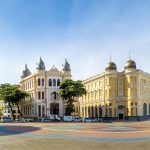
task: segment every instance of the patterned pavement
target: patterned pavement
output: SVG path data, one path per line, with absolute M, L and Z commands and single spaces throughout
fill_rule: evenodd
M 19 143 L 26 145 L 33 145 L 33 143 L 46 142 L 44 141 L 55 140 L 62 140 L 66 139 L 70 140 L 95 141 L 106 141 L 117 142 L 148 141 L 149 143 L 150 137 L 150 121 L 146 121 L 144 122 L 125 122 L 103 123 L 18 123 L 4 124 L 0 124 L 0 150 L 5 150 L 6 148 L 1 149 L 1 145 L 16 145 Z
M 80 139 L 87 140 L 85 139 L 96 140 L 111 140 L 116 141 L 120 140 L 124 141 L 135 140 L 143 140 L 150 139 L 150 122 L 146 121 L 148 122 L 138 122 L 132 123 L 134 122 L 123 123 L 119 122 L 113 123 L 26 123 L 6 124 L 0 124 L 0 136 L 9 135 L 25 136 L 36 137 L 38 136 L 50 138 L 63 138 Z

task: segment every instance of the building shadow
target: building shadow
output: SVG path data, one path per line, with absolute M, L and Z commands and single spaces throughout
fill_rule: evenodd
M 0 125 L 0 136 L 4 136 L 11 135 L 21 134 L 31 132 L 32 132 L 42 129 L 38 127 L 28 126 L 18 125 L 20 126 L 16 125 L 18 126 L 12 125 Z

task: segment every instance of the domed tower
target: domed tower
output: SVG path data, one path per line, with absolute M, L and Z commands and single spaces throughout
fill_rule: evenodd
M 108 105 L 113 102 L 114 102 L 114 99 L 113 99 L 117 94 L 117 74 L 118 76 L 117 68 L 116 64 L 111 60 L 111 56 L 110 55 L 110 60 L 106 65 L 105 70 L 105 74 L 104 74 L 105 76 L 104 81 L 105 91 L 104 95 L 105 93 L 105 98 L 107 99 L 107 103 L 105 103 L 106 108 L 108 109 L 107 105 Z M 108 115 L 107 111 L 106 114 L 107 115 Z
M 106 71 L 110 71 L 117 70 L 116 64 L 113 62 L 111 61 L 106 65 L 105 70 Z
M 135 61 L 134 61 L 130 59 L 131 60 L 129 60 L 125 63 L 124 70 L 136 69 L 136 65 Z
M 41 58 L 40 56 L 40 60 L 38 64 L 37 62 L 36 70 L 43 71 L 45 70 L 45 65 L 42 59 Z
M 117 67 L 115 63 L 113 61 L 112 63 L 111 55 L 110 53 L 110 61 L 109 61 L 107 65 L 106 63 L 105 71 L 116 71 L 117 69 Z
M 63 79 L 68 79 L 72 77 L 71 72 L 70 64 L 68 62 L 66 58 L 65 61 L 65 62 L 62 69 L 63 77 L 64 75 Z
M 31 75 L 31 73 L 27 66 L 27 64 L 25 64 L 25 68 L 22 73 L 21 78 L 24 78 L 30 75 Z
M 70 65 L 67 60 L 66 58 L 65 60 L 65 64 L 63 65 L 63 69 L 61 70 L 68 72 L 72 71 L 71 70 Z

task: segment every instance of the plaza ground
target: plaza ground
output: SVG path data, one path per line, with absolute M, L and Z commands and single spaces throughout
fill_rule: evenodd
M 150 150 L 150 121 L 145 121 L 143 122 L 124 122 L 102 123 L 14 123 L 8 124 L 6 123 L 0 124 L 0 150 L 22 150 L 26 149 L 31 150 L 44 150 L 42 149 L 48 150 L 50 149 L 53 150 L 108 150 Z

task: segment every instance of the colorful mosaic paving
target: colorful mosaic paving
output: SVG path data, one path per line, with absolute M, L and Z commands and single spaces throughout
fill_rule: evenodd
M 110 124 L 98 123 L 46 123 L 37 123 L 33 124 L 29 123 L 17 124 L 0 124 L 0 136 L 6 137 L 4 136 L 10 136 L 11 138 L 16 137 L 18 137 L 14 139 L 18 139 L 16 141 L 12 140 L 13 141 L 9 140 L 9 142 L 18 142 L 26 138 L 33 138 L 36 140 L 47 138 L 72 139 L 89 140 L 118 141 L 125 141 L 146 140 L 150 140 L 150 123 L 149 121 L 147 125 L 145 121 L 145 123 L 114 123 Z M 2 143 L 4 138 L 0 138 L 0 143 Z

